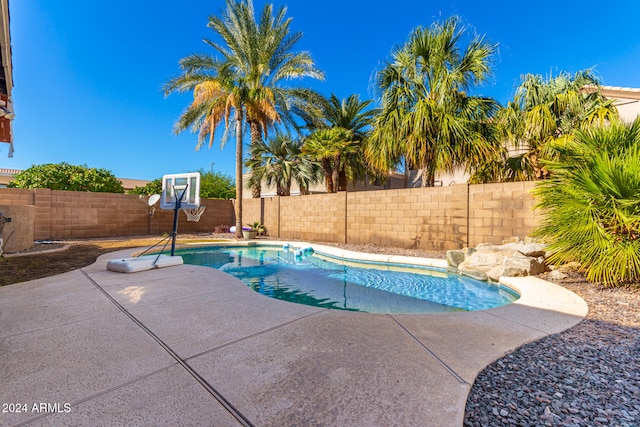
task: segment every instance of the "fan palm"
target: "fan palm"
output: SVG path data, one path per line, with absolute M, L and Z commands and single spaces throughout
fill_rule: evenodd
M 507 176 L 509 180 L 539 179 L 548 178 L 548 171 L 542 167 L 541 161 L 550 157 L 554 152 L 548 149 L 551 143 L 562 143 L 575 129 L 583 129 L 595 123 L 604 123 L 616 118 L 617 112 L 612 102 L 599 93 L 599 81 L 591 70 L 577 72 L 573 75 L 562 73 L 555 77 L 549 77 L 546 81 L 542 76 L 529 74 L 524 76 L 516 92 L 515 99 L 499 112 L 498 117 L 507 130 L 506 140 L 514 148 L 524 151 L 511 159 L 507 166 Z
M 252 144 L 257 144 L 266 134 L 268 127 L 277 122 L 283 122 L 288 126 L 297 127 L 296 115 L 317 121 L 322 103 L 322 97 L 311 89 L 286 87 L 282 84 L 285 80 L 298 79 L 306 77 L 323 79 L 323 73 L 317 68 L 310 54 L 306 51 L 294 52 L 295 46 L 302 36 L 302 32 L 290 32 L 291 18 L 286 17 L 287 7 L 282 7 L 274 11 L 273 4 L 267 4 L 263 7 L 260 17 L 256 19 L 252 0 L 239 1 L 227 0 L 227 13 L 222 16 L 210 16 L 208 25 L 223 40 L 224 44 L 204 40 L 213 47 L 246 83 L 250 101 L 246 109 L 246 120 L 249 125 Z M 252 186 L 252 197 L 260 197 L 260 185 Z
M 385 173 L 404 161 L 405 168 L 419 168 L 422 173 L 422 186 L 433 186 L 436 172 L 454 169 L 464 165 L 469 171 L 478 166 L 499 146 L 494 124 L 489 120 L 499 105 L 492 99 L 473 96 L 466 94 L 474 85 L 484 82 L 490 74 L 490 60 L 497 48 L 480 37 L 474 36 L 463 51 L 459 46 L 466 30 L 460 26 L 459 18 L 453 17 L 442 23 L 435 23 L 429 29 L 417 28 L 405 44 L 393 52 L 393 62 L 388 63 L 377 75 L 376 82 L 382 93 L 382 110 L 374 124 L 373 131 L 366 149 L 366 157 L 372 166 Z
M 640 118 L 630 125 L 615 122 L 608 126 L 596 126 L 576 131 L 574 135 L 564 141 L 551 143 L 549 148 L 555 152 L 556 160 L 541 163 L 551 172 L 550 179 L 541 181 L 535 186 L 535 193 L 539 199 L 538 207 L 542 208 L 545 214 L 543 223 L 535 233 L 550 240 L 550 249 L 554 252 L 549 258 L 550 262 L 576 261 L 580 263 L 590 281 L 612 285 L 640 280 Z
M 317 130 L 307 137 L 303 146 L 302 152 L 314 160 L 320 162 L 325 175 L 326 191 L 330 193 L 338 192 L 340 172 L 346 168 L 348 178 L 350 174 L 347 164 L 347 159 L 351 156 L 357 153 L 360 149 L 360 143 L 353 139 L 353 135 L 349 130 L 339 127 L 335 127 L 328 129 L 321 129 Z
M 279 134 L 265 142 L 260 141 L 250 147 L 251 157 L 245 164 L 252 169 L 252 175 L 248 184 L 252 185 L 265 183 L 269 186 L 275 184 L 278 196 L 289 196 L 292 182 L 294 181 L 298 184 L 301 194 L 308 194 L 309 185 L 318 181 L 320 169 L 318 164 L 311 161 L 301 153 L 302 143 L 293 139 L 287 135 Z
M 348 180 L 355 181 L 366 178 L 369 172 L 364 155 L 364 143 L 370 131 L 370 127 L 377 112 L 375 109 L 367 109 L 373 101 L 369 100 L 361 101 L 358 95 L 353 94 L 340 100 L 334 93 L 323 107 L 323 114 L 326 128 L 339 128 L 347 130 L 350 134 L 350 140 L 355 144 L 349 144 L 349 152 L 344 153 L 343 165 L 339 172 L 338 191 L 346 191 Z M 353 147 L 357 143 L 358 147 Z

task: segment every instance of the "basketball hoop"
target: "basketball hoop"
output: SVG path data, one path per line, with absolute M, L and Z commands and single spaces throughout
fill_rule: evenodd
M 206 206 L 200 206 L 200 207 L 192 209 L 184 209 L 184 211 L 187 217 L 187 221 L 195 222 L 199 221 L 206 208 Z

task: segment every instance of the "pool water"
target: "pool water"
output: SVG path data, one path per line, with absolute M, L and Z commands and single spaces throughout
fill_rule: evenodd
M 273 298 L 319 307 L 376 313 L 428 313 L 481 310 L 501 306 L 512 302 L 518 298 L 516 294 L 500 286 L 437 270 L 380 263 L 357 263 L 331 258 L 317 254 L 305 254 L 301 257 L 296 255 L 293 250 L 270 246 L 237 247 L 208 247 L 176 251 L 183 257 L 184 263 L 212 267 L 233 275 L 255 291 Z

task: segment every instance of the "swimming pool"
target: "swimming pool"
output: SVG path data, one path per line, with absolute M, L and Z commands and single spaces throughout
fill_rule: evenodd
M 430 313 L 483 310 L 507 304 L 517 299 L 518 295 L 504 287 L 437 270 L 384 263 L 364 263 L 338 259 L 316 253 L 305 253 L 301 256 L 296 255 L 295 249 L 270 246 L 208 246 L 175 251 L 183 257 L 184 263 L 212 267 L 233 275 L 255 291 L 270 297 L 297 303 L 334 309 L 380 313 Z

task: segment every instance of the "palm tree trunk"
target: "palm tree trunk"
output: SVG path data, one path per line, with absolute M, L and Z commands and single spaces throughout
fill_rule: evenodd
M 261 141 L 262 133 L 262 128 L 259 122 L 253 121 L 249 121 L 251 137 L 251 144 L 254 145 Z M 252 185 L 252 198 L 261 198 L 261 182 L 257 182 Z M 255 158 L 251 160 L 256 160 Z
M 404 156 L 404 165 L 403 184 L 403 188 L 408 188 L 409 186 L 409 181 L 411 169 L 408 159 Z
M 343 167 L 339 174 L 338 185 L 338 191 L 347 191 L 347 183 L 348 185 L 346 171 L 344 167 Z
M 332 169 L 332 176 L 333 192 L 338 192 L 339 188 L 339 178 L 340 172 L 339 168 L 340 164 L 340 155 L 336 155 L 335 157 L 334 155 L 334 163 Z
M 240 108 L 236 113 L 236 201 L 235 205 L 236 227 L 236 238 L 243 238 L 242 229 L 242 210 L 243 188 L 243 134 L 242 130 L 243 118 L 243 113 Z
M 321 163 L 322 163 L 322 167 L 325 174 L 325 178 L 326 188 L 327 193 L 334 193 L 333 186 L 332 173 L 331 162 L 329 158 L 322 158 Z

